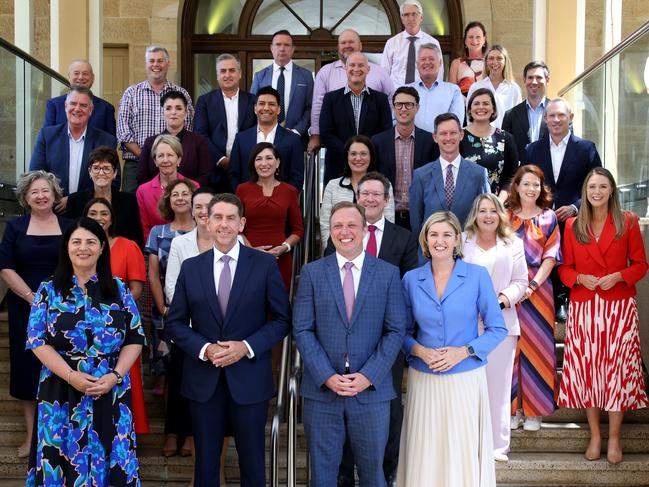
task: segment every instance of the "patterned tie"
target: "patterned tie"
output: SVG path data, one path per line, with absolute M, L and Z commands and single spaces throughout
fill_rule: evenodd
M 377 243 L 376 236 L 375 232 L 377 228 L 375 225 L 368 225 L 369 236 L 366 248 L 366 253 L 375 257 L 377 256 Z
M 227 255 L 223 255 L 220 260 L 223 262 L 223 268 L 220 275 L 218 286 L 218 301 L 223 315 L 225 318 L 231 287 L 231 272 L 229 262 L 233 259 Z
M 352 314 L 355 301 L 354 280 L 352 272 L 353 262 L 347 262 L 344 264 L 345 274 L 343 282 L 343 292 L 345 304 L 348 320 L 351 321 Z
M 414 82 L 415 78 L 416 57 L 415 46 L 416 36 L 409 36 L 408 39 L 410 43 L 408 50 L 407 63 L 406 69 L 405 84 L 408 84 Z
M 279 68 L 280 70 L 280 74 L 277 81 L 277 90 L 280 96 L 280 107 L 281 109 L 278 120 L 278 123 L 283 123 L 285 119 L 285 78 L 284 74 L 285 68 L 283 66 Z
M 445 189 L 446 204 L 449 211 L 450 211 L 453 200 L 454 192 L 454 185 L 453 168 L 452 164 L 448 164 L 446 172 L 445 183 L 444 189 Z

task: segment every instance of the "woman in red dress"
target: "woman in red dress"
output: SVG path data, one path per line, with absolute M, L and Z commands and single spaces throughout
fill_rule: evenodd
M 291 185 L 278 180 L 280 160 L 279 152 L 272 143 L 263 142 L 256 145 L 249 160 L 250 181 L 239 185 L 236 193 L 243 203 L 246 222 L 243 234 L 252 247 L 271 253 L 278 259 L 279 268 L 288 291 L 290 288 L 292 265 L 292 249 L 303 237 L 304 229 L 298 201 L 298 191 Z
M 135 301 L 139 300 L 142 294 L 143 285 L 146 280 L 144 257 L 137 243 L 127 238 L 115 235 L 115 214 L 110 202 L 104 198 L 98 197 L 92 199 L 86 204 L 82 215 L 97 221 L 105 231 L 110 247 L 111 272 L 116 277 L 120 277 L 128 287 Z M 138 357 L 130 369 L 133 418 L 136 434 L 143 434 L 149 433 L 148 419 L 144 401 L 143 386 L 140 368 L 140 358 Z
M 637 215 L 621 210 L 615 181 L 610 172 L 603 168 L 595 168 L 586 177 L 582 190 L 582 203 L 577 217 L 566 220 L 563 243 L 563 263 L 558 270 L 561 280 L 571 288 L 569 309 L 566 327 L 565 356 L 558 405 L 571 408 L 586 408 L 591 437 L 585 456 L 589 460 L 599 459 L 601 452 L 600 410 L 608 410 L 609 430 L 607 452 L 607 460 L 614 465 L 622 460 L 620 432 L 624 412 L 649 406 L 642 371 L 635 284 L 646 274 L 648 267 Z

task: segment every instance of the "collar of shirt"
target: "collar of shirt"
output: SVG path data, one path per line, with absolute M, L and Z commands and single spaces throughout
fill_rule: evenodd
M 292 70 L 293 63 L 291 59 L 284 67 L 285 68 L 285 72 L 291 72 Z M 273 67 L 273 72 L 277 72 L 280 71 L 280 66 L 273 61 L 272 65 Z
M 369 87 L 368 89 L 367 83 L 362 90 L 360 95 L 355 95 L 358 96 L 359 96 L 363 94 L 370 94 Z M 345 86 L 344 93 L 346 95 L 351 92 L 351 93 L 355 94 L 351 89 L 348 84 Z
M 414 124 L 410 134 L 408 136 L 404 137 L 401 136 L 396 126 L 395 127 L 394 129 L 395 133 L 395 140 L 400 139 L 406 139 L 410 138 L 414 139 L 415 137 L 415 127 Z
M 425 83 L 421 80 L 420 80 L 416 82 L 417 86 L 425 90 L 430 91 L 431 91 L 436 88 L 440 84 L 439 79 L 436 79 L 432 84 L 430 88 L 427 87 Z
M 550 147 L 558 148 L 567 146 L 567 144 L 571 134 L 569 130 L 567 135 L 557 144 L 555 144 L 551 136 L 549 137 L 550 143 Z
M 69 126 L 68 127 L 68 133 L 69 139 L 70 139 L 74 142 L 80 142 L 84 140 L 87 132 L 87 126 L 85 127 L 83 132 L 79 138 L 75 140 L 71 133 Z
M 238 100 L 239 91 L 240 91 L 237 87 L 237 90 L 235 94 L 231 97 L 228 97 L 222 90 L 222 94 L 224 101 L 231 101 Z
M 382 232 L 384 231 L 385 223 L 385 216 L 381 216 L 381 217 L 378 221 L 374 223 L 369 223 L 368 221 L 368 226 L 370 225 L 374 225 L 377 229 L 378 230 Z
M 545 98 L 538 104 L 536 108 L 532 108 L 527 98 L 525 99 L 525 103 L 527 110 L 532 111 L 537 111 L 540 109 L 544 110 L 547 99 L 547 97 L 543 97 Z
M 219 262 L 222 256 L 227 255 L 234 261 L 238 263 L 238 259 L 240 251 L 240 244 L 238 238 L 233 247 L 225 254 L 219 250 L 216 246 L 213 247 L 214 253 L 214 265 L 216 266 L 217 262 Z
M 165 80 L 165 82 L 162 88 L 159 92 L 155 92 L 150 83 L 149 80 L 145 80 L 141 83 L 140 84 L 141 88 L 146 89 L 155 93 L 163 94 L 166 90 L 171 89 L 173 88 L 172 84 L 169 80 Z
M 458 170 L 460 165 L 461 159 L 461 155 L 458 154 L 458 155 L 454 160 L 450 161 L 445 160 L 441 155 L 440 158 L 440 162 L 442 167 L 442 171 L 445 172 L 447 167 L 449 164 L 453 166 L 455 170 Z
M 174 135 L 181 143 L 185 135 L 188 132 L 184 127 L 178 134 Z M 169 134 L 168 128 L 163 131 L 164 134 Z
M 408 41 L 408 38 L 411 37 L 411 34 L 410 34 L 405 30 L 398 34 L 404 39 L 402 40 Z M 422 35 L 422 31 L 420 28 L 419 31 L 413 36 L 417 38 L 417 39 L 421 39 Z
M 357 270 L 362 270 L 362 266 L 364 261 L 365 255 L 365 251 L 362 251 L 355 259 L 351 260 Z M 336 256 L 338 267 L 341 272 L 344 270 L 344 266 L 346 262 L 350 262 L 350 260 L 346 258 L 336 251 Z
M 279 124 L 277 123 L 276 123 L 272 130 L 268 133 L 268 135 L 263 134 L 263 133 L 259 125 L 257 125 L 257 135 L 261 132 L 265 140 L 272 138 L 273 141 L 274 139 L 276 134 L 277 128 Z

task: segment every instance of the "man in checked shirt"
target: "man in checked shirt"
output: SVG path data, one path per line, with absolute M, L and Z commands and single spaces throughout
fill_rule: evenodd
M 125 90 L 119 105 L 117 125 L 117 138 L 121 148 L 124 161 L 124 169 L 122 173 L 122 191 L 134 193 L 137 188 L 136 174 L 140 152 L 146 138 L 163 132 L 166 127 L 160 101 L 163 95 L 169 91 L 176 90 L 181 92 L 187 98 L 187 116 L 184 127 L 191 132 L 193 125 L 194 110 L 190 96 L 185 89 L 167 80 L 167 74 L 170 63 L 169 54 L 164 47 L 153 45 L 146 48 L 145 63 L 147 79 L 139 83 L 132 85 Z

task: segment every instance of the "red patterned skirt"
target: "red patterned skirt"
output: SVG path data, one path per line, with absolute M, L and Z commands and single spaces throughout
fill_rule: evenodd
M 566 331 L 563 373 L 558 401 L 559 406 L 571 408 L 581 408 L 594 407 L 610 411 L 624 411 L 647 407 L 649 403 L 643 378 L 638 323 L 638 316 L 635 299 L 631 297 L 617 300 L 606 300 L 596 295 L 592 300 L 581 302 L 570 302 Z

